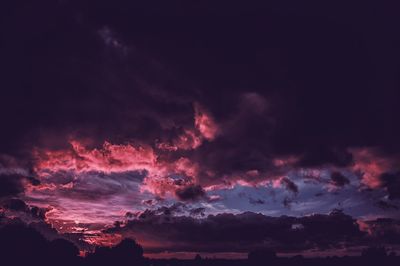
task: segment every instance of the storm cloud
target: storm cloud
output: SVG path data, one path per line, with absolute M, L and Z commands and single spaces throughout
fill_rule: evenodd
M 160 242 L 168 242 L 174 251 L 182 250 L 177 243 L 181 241 L 193 250 L 244 251 L 233 243 L 240 238 L 247 247 L 270 245 L 282 250 L 300 250 L 338 247 L 340 242 L 352 244 L 368 240 L 354 223 L 367 217 L 398 219 L 400 167 L 398 64 L 400 58 L 397 28 L 399 18 L 390 5 L 364 3 L 359 13 L 360 6 L 348 3 L 345 8 L 318 3 L 310 5 L 296 2 L 239 4 L 234 1 L 227 4 L 204 1 L 195 5 L 189 3 L 153 5 L 128 1 L 118 4 L 104 0 L 96 1 L 95 5 L 79 0 L 30 2 L 19 0 L 6 3 L 0 12 L 1 49 L 0 110 L 0 205 L 8 216 L 36 216 L 64 233 L 83 233 L 90 244 L 108 242 L 117 239 L 117 233 L 137 235 L 146 243 L 157 240 L 154 250 L 163 250 Z M 116 234 L 107 239 L 101 231 L 126 217 L 131 218 L 124 227 L 109 229 Z M 327 212 L 339 207 L 347 214 Z M 293 224 L 302 224 L 301 230 L 291 229 Z M 144 221 L 139 215 L 151 216 Z
M 344 247 L 361 247 L 373 239 L 383 245 L 392 243 L 397 237 L 398 231 L 398 220 L 372 220 L 360 226 L 358 221 L 340 211 L 336 210 L 327 215 L 313 215 L 305 217 L 293 217 L 287 216 L 275 217 L 249 212 L 235 215 L 227 213 L 212 215 L 199 219 L 187 216 L 158 213 L 147 214 L 126 222 L 121 226 L 106 230 L 107 233 L 117 233 L 129 237 L 135 236 L 142 243 L 147 252 L 161 252 L 166 250 L 170 252 L 188 252 L 192 251 L 211 252 L 246 252 L 256 249 L 271 249 L 280 252 L 299 252 L 312 249 L 323 250 Z M 152 239 L 152 244 L 146 247 L 146 239 Z M 385 223 L 391 226 L 386 228 Z M 391 237 L 391 232 L 396 232 Z

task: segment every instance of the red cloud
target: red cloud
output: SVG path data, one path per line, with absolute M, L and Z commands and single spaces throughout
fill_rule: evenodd
M 170 142 L 158 142 L 155 146 L 159 149 L 168 151 L 173 152 L 179 150 L 192 150 L 196 149 L 201 146 L 204 140 L 213 141 L 219 132 L 219 128 L 210 113 L 209 113 L 202 107 L 195 102 L 194 107 L 195 114 L 194 115 L 194 128 L 185 128 L 181 134 L 180 134 Z
M 179 135 L 170 143 L 163 142 L 159 143 L 156 144 L 157 148 L 162 149 L 160 150 L 176 151 L 180 149 L 183 150 L 192 150 L 197 148 L 202 145 L 203 139 L 203 138 L 199 133 L 192 129 L 185 129 L 183 133 Z
M 195 113 L 195 127 L 199 130 L 203 137 L 207 139 L 208 140 L 214 140 L 217 135 L 219 131 L 219 129 L 212 116 L 203 108 L 198 104 L 197 103 L 194 105 Z
M 51 179 L 51 174 L 61 171 L 69 171 L 77 174 L 87 172 L 120 173 L 130 171 L 146 171 L 147 174 L 142 186 L 142 190 L 148 191 L 159 196 L 164 196 L 169 193 L 174 196 L 176 188 L 195 183 L 199 169 L 197 164 L 184 157 L 171 161 L 166 161 L 160 158 L 152 148 L 148 146 L 136 146 L 132 144 L 117 145 L 107 142 L 100 148 L 88 149 L 83 144 L 78 141 L 71 141 L 71 149 L 55 151 L 49 150 L 35 150 L 36 161 L 35 170 L 39 177 Z M 38 187 L 38 189 L 49 189 L 54 187 L 51 183 Z
M 102 148 L 89 150 L 83 146 L 79 141 L 71 141 L 71 145 L 72 149 L 59 151 L 36 151 L 37 164 L 36 165 L 36 171 L 40 173 L 45 170 L 53 172 L 60 171 L 65 171 L 86 172 L 91 171 L 108 172 L 121 172 L 135 170 L 143 170 L 151 168 L 155 165 L 157 158 L 151 147 L 135 146 L 129 144 L 125 145 L 115 145 L 108 142 L 104 143 Z
M 395 170 L 395 160 L 392 158 L 387 157 L 389 156 L 380 155 L 376 150 L 368 148 L 364 148 L 360 149 L 351 149 L 354 159 L 353 170 L 361 174 L 361 182 L 368 187 L 373 189 L 381 187 L 382 185 L 380 177 L 383 173 Z

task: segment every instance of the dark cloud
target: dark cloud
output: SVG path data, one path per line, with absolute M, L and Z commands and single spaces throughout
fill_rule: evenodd
M 249 199 L 249 203 L 252 204 L 256 205 L 265 204 L 265 201 L 261 199 L 255 199 L 250 197 Z
M 299 165 L 306 167 L 320 166 L 326 164 L 330 164 L 335 166 L 344 167 L 349 165 L 352 161 L 352 154 L 347 151 L 343 149 L 337 149 L 330 147 L 321 148 L 319 147 L 314 149 L 310 150 L 303 154 L 302 158 L 299 162 Z
M 13 196 L 17 195 L 22 192 L 23 192 L 24 188 L 22 184 L 21 183 L 21 179 L 19 175 L 0 175 L 0 198 L 9 196 Z
M 286 189 L 295 194 L 297 194 L 299 192 L 298 187 L 295 183 L 288 178 L 285 177 L 281 179 L 281 181 L 286 188 Z
M 260 198 L 254 198 L 250 195 L 245 194 L 247 193 L 241 192 L 237 195 L 241 198 L 247 198 L 249 203 L 253 205 L 260 205 L 265 204 L 265 200 L 264 200 Z
M 332 172 L 330 178 L 331 178 L 331 182 L 334 186 L 338 187 L 342 187 L 349 184 L 350 182 L 350 180 L 341 173 L 339 172 Z
M 33 177 L 20 174 L 8 173 L 0 173 L 0 199 L 3 198 L 17 196 L 24 192 L 25 188 L 25 187 L 24 183 L 28 183 L 34 186 L 39 185 L 40 181 Z
M 387 46 L 381 56 L 370 54 L 385 43 L 398 43 L 396 38 L 376 29 L 394 27 L 374 8 L 366 6 L 366 15 L 354 19 L 345 11 L 324 9 L 318 20 L 312 15 L 321 13 L 317 7 L 292 10 L 279 4 L 242 7 L 233 5 L 229 10 L 221 6 L 210 7 L 205 3 L 195 10 L 187 5 L 176 11 L 172 6 L 157 10 L 148 5 L 123 4 L 116 6 L 102 1 L 96 8 L 76 1 L 52 2 L 48 1 L 35 5 L 23 1 L 7 5 L 8 14 L 2 24 L 4 39 L 1 67 L 8 70 L 2 83 L 2 122 L 8 125 L 1 133 L 1 151 L 10 153 L 28 151 L 34 146 L 62 147 L 69 136 L 91 137 L 94 144 L 102 143 L 104 139 L 120 143 L 129 140 L 152 142 L 156 139 L 169 139 L 179 131 L 193 123 L 193 102 L 200 102 L 215 118 L 222 128 L 220 138 L 211 145 L 205 145 L 194 158 L 218 174 L 241 173 L 255 169 L 264 172 L 272 168 L 271 159 L 278 155 L 294 154 L 302 157 L 299 165 L 314 166 L 325 164 L 344 166 L 351 162 L 351 155 L 345 149 L 352 146 L 378 146 L 385 150 L 398 149 L 396 114 L 399 110 L 395 100 L 399 94 L 395 87 L 393 72 L 382 69 L 393 67 L 399 55 L 394 45 Z M 380 24 L 373 28 L 369 21 L 372 15 Z
M 4 202 L 3 203 L 3 207 L 4 207 L 10 210 L 17 211 L 25 211 L 29 209 L 25 202 L 19 199 L 9 199 Z
M 30 209 L 30 211 L 33 217 L 36 218 L 37 218 L 41 220 L 45 220 L 46 216 L 45 218 L 46 212 L 50 211 L 48 209 L 42 208 L 35 206 L 31 206 Z
M 27 203 L 19 198 L 15 197 L 5 197 L 0 199 L 0 208 L 1 212 L 0 223 L 0 227 L 5 226 L 9 224 L 18 223 L 29 225 L 35 223 L 44 223 L 46 217 L 45 216 L 49 209 L 37 207 L 37 206 L 28 205 Z
M 170 215 L 175 215 L 181 213 L 186 209 L 186 205 L 182 203 L 175 203 L 170 206 L 164 206 L 160 207 L 155 210 L 155 214 L 161 214 L 169 216 Z
M 103 26 L 90 23 L 88 14 L 83 15 L 80 10 L 68 2 L 58 3 L 46 1 L 38 5 L 33 5 L 28 2 L 11 4 L 8 9 L 9 15 L 2 25 L 6 41 L 3 47 L 1 67 L 9 73 L 2 81 L 1 86 L 8 89 L 2 92 L 1 116 L 3 123 L 9 125 L 1 131 L 1 151 L 9 153 L 29 153 L 33 146 L 47 146 L 53 148 L 64 147 L 69 136 L 91 137 L 93 144 L 101 143 L 105 139 L 116 142 L 121 142 L 131 139 L 142 141 L 159 138 L 162 131 L 162 123 L 172 124 L 175 119 L 184 121 L 193 113 L 192 102 L 165 98 L 164 93 L 151 87 L 167 88 L 175 82 L 153 62 L 153 58 L 133 52 L 121 57 L 117 54 L 119 47 L 108 47 L 109 41 L 104 42 L 101 32 Z M 118 34 L 110 34 L 109 39 L 117 38 Z M 123 42 L 116 39 L 111 43 Z M 160 77 L 159 81 L 154 80 L 156 76 Z M 183 119 L 178 113 L 184 113 Z M 182 92 L 180 98 L 185 98 Z M 53 38 L 44 38 L 51 35 Z
M 271 217 L 260 214 L 248 212 L 240 214 L 226 214 L 210 215 L 200 220 L 186 216 L 169 216 L 167 220 L 164 214 L 160 214 L 149 217 L 136 219 L 128 221 L 125 226 L 107 230 L 108 233 L 120 233 L 127 236 L 135 236 L 138 240 L 150 238 L 157 240 L 160 246 L 152 250 L 187 251 L 221 252 L 226 251 L 246 252 L 250 250 L 263 247 L 285 252 L 305 250 L 315 248 L 319 249 L 332 248 L 344 244 L 349 246 L 360 244 L 365 234 L 361 232 L 355 220 L 339 211 L 335 211 L 328 215 L 315 215 L 297 218 L 284 216 L 280 217 Z M 174 246 L 163 247 L 163 243 L 168 240 L 173 242 Z M 301 224 L 302 229 L 296 230 L 292 229 L 294 224 Z M 155 248 L 148 248 L 148 252 Z
M 390 202 L 382 200 L 380 200 L 376 203 L 377 205 L 377 206 L 385 210 L 397 210 L 400 208 L 397 205 L 393 204 Z
M 168 217 L 188 215 L 193 217 L 204 216 L 205 210 L 207 210 L 203 207 L 193 207 L 180 202 L 175 203 L 168 206 L 162 206 L 155 208 L 151 209 L 147 209 L 141 212 L 132 213 L 130 212 L 126 213 L 125 218 L 130 219 L 137 219 L 135 218 L 150 220 L 155 216 L 159 216 Z
M 177 189 L 175 192 L 176 196 L 181 200 L 186 201 L 192 201 L 200 199 L 205 197 L 207 195 L 206 194 L 203 188 L 199 185 L 190 185 L 185 187 Z
M 189 213 L 190 213 L 191 216 L 205 216 L 205 210 L 207 210 L 203 207 L 199 207 L 197 208 L 191 209 Z
M 291 197 L 285 196 L 282 202 L 283 206 L 290 209 L 291 205 L 294 201 L 295 200 Z
M 385 173 L 380 176 L 380 179 L 382 183 L 381 185 L 387 190 L 389 197 L 389 199 L 393 199 L 392 200 L 400 198 L 400 172 L 396 172 L 398 173 Z

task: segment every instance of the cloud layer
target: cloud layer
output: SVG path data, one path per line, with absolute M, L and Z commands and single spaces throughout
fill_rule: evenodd
M 168 3 L 158 7 L 126 1 L 120 5 L 106 1 L 98 1 L 95 7 L 83 1 L 43 1 L 35 4 L 21 0 L 6 4 L 0 13 L 4 18 L 0 25 L 2 34 L 0 96 L 0 211 L 7 218 L 19 218 L 26 222 L 46 222 L 62 233 L 77 233 L 90 243 L 110 243 L 128 233 L 140 238 L 146 247 L 179 251 L 185 247 L 176 244 L 181 240 L 192 251 L 213 248 L 226 252 L 238 250 L 233 239 L 242 239 L 248 247 L 271 244 L 282 250 L 301 250 L 338 247 L 339 243 L 365 244 L 373 240 L 364 235 L 370 228 L 387 227 L 391 233 L 394 226 L 376 218 L 397 220 L 400 203 L 400 146 L 398 71 L 400 41 L 395 33 L 399 18 L 388 6 L 364 6 L 366 12 L 358 13 L 359 7 L 349 4 L 345 10 L 318 5 L 307 7 L 294 2 L 289 5 L 279 3 L 269 4 L 230 5 L 199 3 L 195 8 L 185 2 L 179 9 Z M 147 210 L 153 211 L 184 203 L 187 208 L 181 216 L 168 216 L 159 213 L 145 219 L 137 218 Z M 135 218 L 122 227 L 113 228 L 115 234 L 104 234 L 105 230 L 128 215 Z M 346 213 L 327 214 L 338 207 Z M 362 230 L 354 225 L 354 220 L 362 221 Z M 324 225 L 332 229 L 332 235 L 326 232 Z M 226 233 L 223 224 L 232 225 Z M 369 220 L 380 221 L 375 226 Z M 191 246 L 189 237 L 195 237 Z

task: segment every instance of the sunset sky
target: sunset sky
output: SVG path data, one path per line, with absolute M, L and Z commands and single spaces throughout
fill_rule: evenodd
M 0 227 L 16 218 L 35 226 L 48 238 L 60 235 L 73 241 L 83 250 L 91 250 L 92 245 L 114 245 L 125 237 L 134 237 L 144 248 L 146 255 L 154 257 L 191 257 L 196 253 L 222 257 L 240 257 L 257 248 L 270 248 L 283 255 L 302 254 L 307 256 L 359 254 L 361 249 L 375 242 L 400 251 L 400 91 L 399 87 L 400 37 L 398 33 L 399 17 L 395 8 L 389 5 L 347 4 L 345 8 L 318 1 L 278 1 L 272 5 L 229 1 L 166 1 L 156 5 L 126 1 L 19 1 L 2 3 L 0 10 L 0 119 Z

